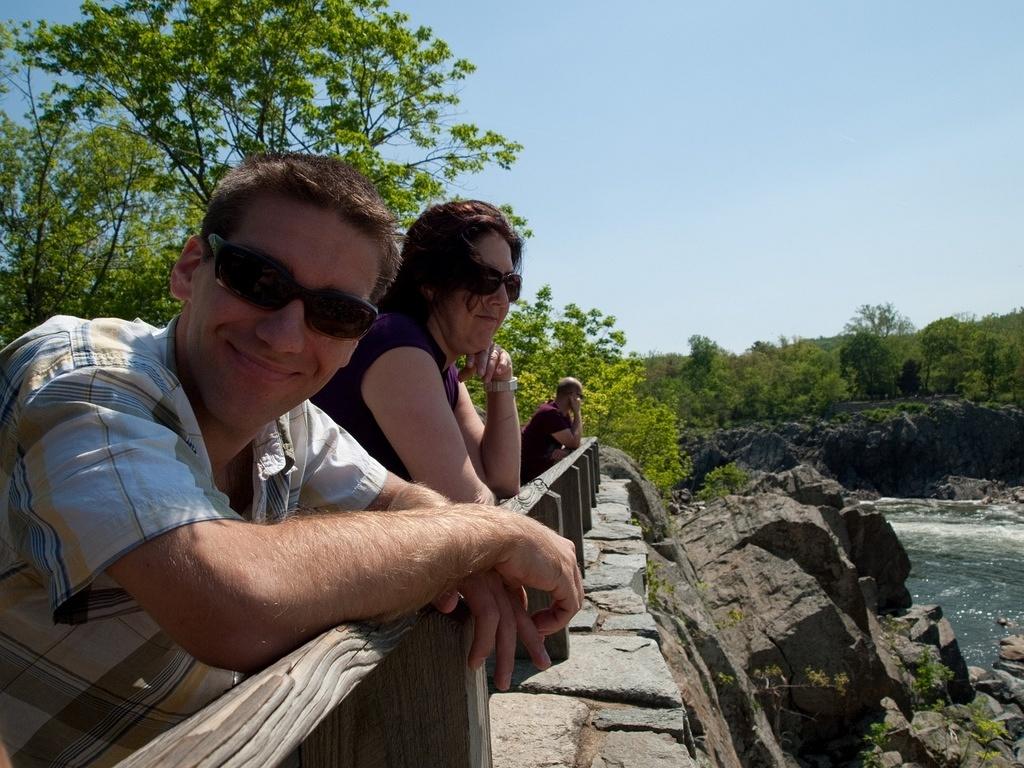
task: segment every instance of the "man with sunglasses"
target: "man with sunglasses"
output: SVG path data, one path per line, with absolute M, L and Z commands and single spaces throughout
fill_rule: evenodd
M 227 174 L 212 195 L 200 234 L 189 239 L 171 272 L 171 292 L 183 302 L 181 314 L 163 330 L 138 322 L 55 317 L 0 352 L 0 464 L 5 481 L 0 537 L 0 737 L 16 764 L 111 764 L 222 694 L 240 679 L 333 625 L 349 620 L 389 618 L 429 604 L 451 611 L 461 592 L 477 620 L 469 664 L 477 666 L 496 648 L 495 684 L 508 687 L 517 633 L 539 667 L 548 665 L 542 636 L 564 626 L 583 600 L 572 544 L 524 517 L 481 506 L 449 504 L 437 494 L 393 477 L 307 399 L 346 362 L 377 313 L 372 303 L 393 277 L 397 260 L 391 215 L 370 183 L 347 165 L 327 158 L 290 155 L 253 157 Z M 523 585 L 550 592 L 553 606 L 531 617 L 522 608 Z
M 555 398 L 539 406 L 522 430 L 522 450 L 521 454 L 522 468 L 521 478 L 524 483 L 536 477 L 580 446 L 583 424 L 581 413 L 581 403 L 584 397 L 582 384 L 574 377 L 565 377 L 558 382 Z

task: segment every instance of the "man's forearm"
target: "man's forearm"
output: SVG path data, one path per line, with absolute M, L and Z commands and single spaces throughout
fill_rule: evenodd
M 325 629 L 349 620 L 390 618 L 417 609 L 470 574 L 497 568 L 510 583 L 527 583 L 540 589 L 566 591 L 560 539 L 526 518 L 479 505 L 459 505 L 407 511 L 326 513 L 297 516 L 272 526 L 233 521 L 208 521 L 175 529 L 127 554 L 107 570 L 180 645 L 207 664 L 246 671 L 257 669 Z
M 382 490 L 376 499 L 369 505 L 368 510 L 397 510 L 434 508 L 451 505 L 452 501 L 436 491 L 420 483 L 410 483 L 390 473 Z

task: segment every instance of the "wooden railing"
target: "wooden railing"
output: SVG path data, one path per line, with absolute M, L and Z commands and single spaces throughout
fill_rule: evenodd
M 387 624 L 351 623 L 326 632 L 259 673 L 253 675 L 202 710 L 150 742 L 118 765 L 124 768 L 179 766 L 298 766 L 318 768 L 411 768 L 415 767 L 488 768 L 491 764 L 487 684 L 483 669 L 471 670 L 465 665 L 472 634 L 472 619 L 462 607 L 449 616 L 430 610 Z M 597 440 L 587 439 L 582 446 L 525 487 L 518 497 L 506 501 L 502 506 L 532 516 L 575 541 L 579 563 L 583 568 L 583 532 L 590 528 L 590 512 L 595 502 L 599 469 Z M 548 652 L 555 660 L 569 657 L 568 632 L 547 637 Z M 530 594 L 531 610 L 546 606 L 549 596 L 539 592 Z

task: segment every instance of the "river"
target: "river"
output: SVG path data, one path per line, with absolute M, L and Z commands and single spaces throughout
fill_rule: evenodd
M 997 657 L 998 640 L 1006 635 L 1024 632 L 1024 504 L 987 504 L 916 499 L 882 499 L 875 506 L 886 515 L 907 551 L 912 563 L 912 572 L 906 584 L 916 604 L 939 603 L 953 626 L 967 664 L 990 668 Z M 1004 618 L 1017 625 L 1006 628 L 997 623 L 998 618 Z

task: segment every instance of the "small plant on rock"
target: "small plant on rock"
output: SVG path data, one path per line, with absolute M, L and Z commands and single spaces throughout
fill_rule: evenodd
M 766 699 L 766 707 L 774 713 L 773 731 L 780 735 L 781 717 L 783 712 L 800 717 L 809 717 L 803 713 L 786 708 L 783 704 L 787 699 L 790 690 L 797 688 L 815 688 L 832 689 L 840 696 L 845 695 L 849 682 L 849 676 L 843 671 L 830 676 L 826 671 L 808 667 L 804 671 L 807 683 L 790 683 L 780 665 L 773 664 L 763 667 L 755 668 L 750 674 L 750 678 L 754 685 L 757 695 Z
M 675 590 L 675 585 L 670 581 L 661 575 L 661 565 L 648 558 L 646 566 L 647 595 L 649 602 L 653 603 L 661 607 L 665 607 L 666 600 L 674 594 Z
M 899 411 L 894 408 L 875 408 L 865 410 L 860 412 L 860 416 L 867 421 L 874 423 L 883 423 L 899 416 Z
M 953 679 L 954 673 L 935 656 L 931 649 L 926 649 L 916 666 L 912 686 L 913 692 L 918 704 L 924 707 L 941 706 L 947 702 L 946 684 Z
M 1008 738 L 1008 734 L 1005 724 L 991 718 L 980 702 L 973 702 L 969 705 L 970 715 L 970 733 L 981 745 L 987 745 L 993 741 L 1002 740 Z
M 703 486 L 697 495 L 698 499 L 705 502 L 714 500 L 736 492 L 746 484 L 749 479 L 747 473 L 740 468 L 734 463 L 729 463 L 712 470 L 705 475 Z
M 887 742 L 891 729 L 885 722 L 876 722 L 871 725 L 863 738 L 864 748 L 859 755 L 864 768 L 882 768 L 881 754 L 886 750 Z
M 742 622 L 745 617 L 743 611 L 737 607 L 729 608 L 726 619 L 716 623 L 716 627 L 720 629 L 729 629 L 736 626 Z

